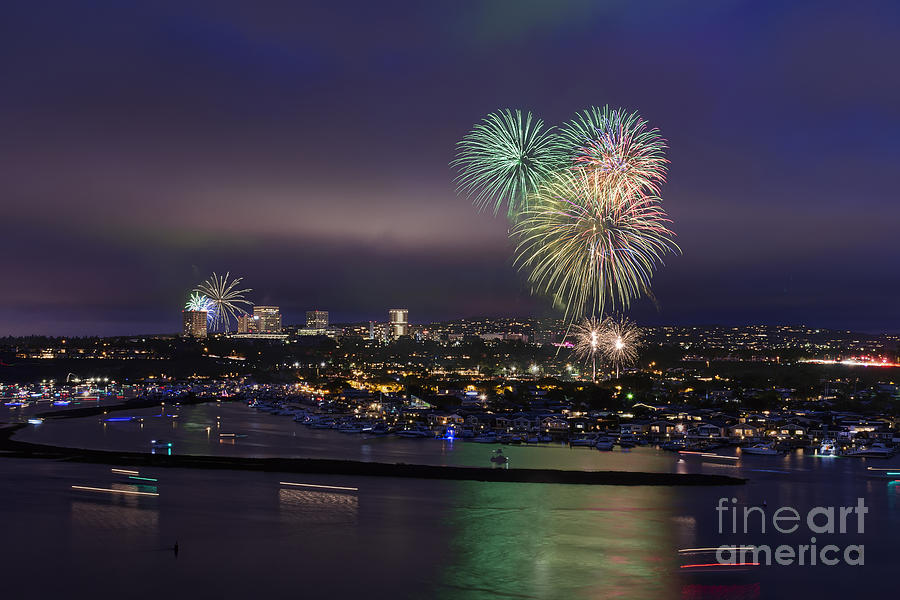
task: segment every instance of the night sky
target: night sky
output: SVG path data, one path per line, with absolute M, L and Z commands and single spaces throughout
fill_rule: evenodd
M 671 167 L 662 195 L 684 255 L 670 257 L 653 281 L 659 307 L 644 299 L 630 314 L 642 324 L 783 323 L 874 331 L 900 331 L 900 201 L 900 9 L 895 2 L 610 2 L 246 2 L 181 0 L 169 3 L 29 0 L 4 4 L 0 21 L 0 287 L 0 335 L 38 333 L 76 335 L 176 332 L 189 289 L 213 271 L 242 274 L 255 302 L 281 305 L 287 323 L 300 321 L 308 308 L 330 309 L 333 321 L 386 320 L 388 307 L 407 307 L 413 322 L 483 315 L 551 316 L 548 302 L 530 297 L 522 276 L 513 269 L 505 219 L 477 213 L 465 198 L 456 197 L 451 168 L 455 142 L 487 113 L 503 106 L 529 109 L 554 124 L 591 105 L 610 104 L 640 111 L 669 140 Z

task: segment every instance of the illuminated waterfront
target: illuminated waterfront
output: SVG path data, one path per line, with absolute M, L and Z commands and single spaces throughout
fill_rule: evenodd
M 762 543 L 768 538 L 737 539 L 716 533 L 716 501 L 732 493 L 741 504 L 802 507 L 853 502 L 862 496 L 870 507 L 871 528 L 858 541 L 866 544 L 866 577 L 886 576 L 892 560 L 892 541 L 900 531 L 900 486 L 868 476 L 866 465 L 891 465 L 894 461 L 814 457 L 798 451 L 784 456 L 742 456 L 737 464 L 707 463 L 651 448 L 607 452 L 549 444 L 544 447 L 506 447 L 513 468 L 540 466 L 579 469 L 619 469 L 730 473 L 750 478 L 749 485 L 733 488 L 632 487 L 450 482 L 173 469 L 140 469 L 140 475 L 153 479 L 159 497 L 128 497 L 71 489 L 75 486 L 124 489 L 111 467 L 13 459 L 2 460 L 2 510 L 6 535 L 5 558 L 18 557 L 26 567 L 12 589 L 25 594 L 45 566 L 46 543 L 67 557 L 51 567 L 70 584 L 83 585 L 100 576 L 108 586 L 128 586 L 131 597 L 152 598 L 170 589 L 209 593 L 247 593 L 303 585 L 305 598 L 362 595 L 378 598 L 473 598 L 508 597 L 637 598 L 708 597 L 723 584 L 730 597 L 772 597 L 772 590 L 835 592 L 866 589 L 866 582 L 846 577 L 849 567 L 815 568 L 816 580 L 809 579 L 809 567 L 771 567 L 752 573 L 720 574 L 713 583 L 680 573 L 676 550 L 730 543 Z M 155 410 L 145 409 L 144 427 L 134 422 L 104 423 L 96 417 L 48 421 L 17 434 L 17 439 L 96 448 L 143 449 L 147 438 L 166 432 L 178 452 L 252 456 L 289 455 L 484 466 L 492 446 L 460 441 L 375 438 L 312 430 L 287 419 L 256 412 L 241 404 L 209 403 L 177 409 L 178 418 L 151 417 Z M 222 428 L 248 435 L 221 443 L 205 431 L 219 421 Z M 180 550 L 176 559 L 170 549 L 177 540 Z M 282 485 L 286 481 L 324 487 Z M 48 592 L 60 583 L 44 583 Z

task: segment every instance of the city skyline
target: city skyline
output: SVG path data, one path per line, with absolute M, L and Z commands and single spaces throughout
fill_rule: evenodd
M 252 281 L 255 301 L 280 305 L 289 322 L 299 322 L 308 306 L 328 306 L 337 321 L 380 319 L 383 306 L 408 305 L 416 322 L 487 315 L 556 316 L 548 301 L 530 297 L 527 282 L 513 267 L 505 219 L 479 213 L 453 189 L 454 144 L 484 113 L 518 105 L 557 123 L 590 105 L 628 106 L 640 111 L 668 140 L 671 170 L 662 191 L 684 255 L 669 257 L 652 282 L 657 303 L 641 299 L 628 314 L 641 324 L 800 323 L 839 329 L 895 332 L 900 326 L 900 283 L 889 268 L 900 259 L 892 237 L 900 208 L 891 200 L 900 120 L 894 108 L 900 84 L 885 76 L 898 49 L 896 5 L 822 2 L 814 12 L 774 2 L 709 6 L 655 4 L 655 9 L 590 3 L 532 4 L 512 15 L 492 6 L 356 6 L 351 20 L 337 7 L 287 8 L 277 11 L 198 2 L 197 6 L 133 7 L 102 5 L 90 11 L 60 3 L 44 13 L 25 5 L 12 8 L 1 38 L 9 91 L 0 104 L 7 142 L 0 184 L 7 216 L 0 228 L 4 289 L 0 299 L 0 334 L 149 334 L 177 330 L 171 309 L 184 301 L 183 292 L 210 272 L 239 272 Z M 362 139 L 366 149 L 347 176 L 347 150 Z M 617 56 L 587 66 L 575 56 Z

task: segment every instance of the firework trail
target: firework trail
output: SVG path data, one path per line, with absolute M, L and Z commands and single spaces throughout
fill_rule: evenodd
M 238 314 L 246 312 L 236 305 L 240 304 L 252 306 L 251 302 L 245 299 L 244 295 L 253 290 L 249 289 L 235 289 L 243 278 L 236 278 L 229 281 L 230 272 L 223 276 L 213 273 L 210 278 L 197 286 L 194 291 L 208 300 L 213 308 L 212 317 L 209 327 L 210 331 L 229 330 L 232 320 L 236 320 Z
M 595 170 L 604 176 L 609 185 L 618 189 L 620 194 L 627 197 L 647 195 L 659 196 L 661 184 L 665 183 L 668 162 L 665 156 L 666 143 L 658 129 L 650 128 L 647 122 L 636 112 L 628 113 L 623 109 L 614 109 L 593 107 L 577 114 L 575 118 L 561 127 L 560 140 L 566 146 L 571 163 Z
M 597 356 L 601 351 L 601 340 L 604 333 L 604 322 L 594 317 L 590 317 L 582 320 L 578 325 L 574 326 L 573 331 L 575 341 L 573 351 L 577 357 L 586 363 L 589 362 L 592 364 L 592 381 L 596 381 L 596 360 Z
M 520 110 L 503 109 L 488 115 L 458 142 L 457 158 L 450 164 L 460 170 L 456 180 L 458 193 L 471 199 L 479 210 L 492 209 L 495 216 L 506 203 L 508 218 L 515 223 L 521 210 L 527 206 L 528 198 L 549 175 L 565 164 L 565 155 L 552 128 L 545 128 L 542 120 Z
M 667 253 L 680 251 L 668 226 L 670 222 L 657 196 L 624 196 L 618 187 L 609 186 L 604 175 L 597 170 L 582 167 L 557 172 L 535 193 L 528 209 L 524 211 L 509 234 L 516 240 L 515 263 L 521 271 L 526 272 L 533 291 L 548 295 L 573 321 L 587 314 L 602 314 L 608 305 L 625 309 L 649 287 L 652 275 Z

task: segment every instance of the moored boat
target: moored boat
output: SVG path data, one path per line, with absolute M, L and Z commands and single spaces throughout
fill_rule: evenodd
M 339 427 L 338 431 L 342 433 L 362 433 L 363 429 L 362 425 L 356 424 L 344 424 Z
M 596 439 L 594 446 L 597 450 L 604 451 L 612 451 L 615 442 L 611 437 L 601 436 Z
M 502 448 L 498 448 L 498 449 L 494 451 L 490 459 L 491 462 L 498 465 L 505 465 L 509 463 L 509 458 L 503 454 Z
M 415 439 L 419 439 L 433 437 L 433 435 L 431 431 L 421 428 L 415 427 L 417 428 L 410 428 L 401 430 L 396 432 L 397 436 L 406 438 Z
M 821 456 L 836 456 L 838 452 L 837 446 L 834 439 L 824 439 L 821 444 L 816 453 Z
M 588 434 L 582 436 L 576 437 L 569 440 L 569 445 L 573 447 L 592 447 L 596 444 L 597 438 L 597 434 Z
M 741 448 L 741 453 L 744 453 L 754 455 L 779 455 L 782 453 L 774 447 L 771 443 L 759 443 L 751 446 Z
M 875 443 L 847 451 L 844 456 L 856 457 L 879 458 L 889 458 L 894 455 L 895 449 L 880 442 L 875 442 Z

